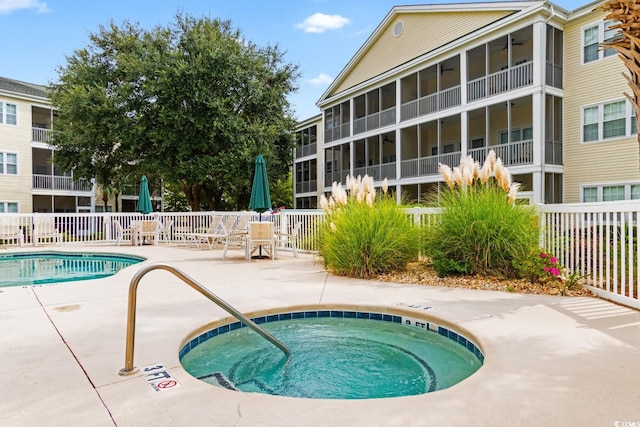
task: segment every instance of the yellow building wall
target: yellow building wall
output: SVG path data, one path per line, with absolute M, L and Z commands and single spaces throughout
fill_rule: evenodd
M 448 12 L 400 13 L 389 22 L 369 48 L 334 90 L 331 95 L 337 94 L 360 83 L 396 67 L 430 51 L 448 43 L 491 23 L 513 13 L 509 11 L 471 11 L 465 12 L 454 11 Z M 399 37 L 394 37 L 393 28 L 397 21 L 403 21 L 403 30 Z
M 17 105 L 17 125 L 9 125 L 5 123 L 0 124 L 0 151 L 12 153 L 17 153 L 18 167 L 18 176 L 14 175 L 0 174 L 0 201 L 7 202 L 19 202 L 19 213 L 32 213 L 31 186 L 32 166 L 31 143 L 31 105 L 21 100 L 2 96 L 0 102 L 5 102 Z
M 565 26 L 564 33 L 565 46 L 564 53 L 563 145 L 564 177 L 563 189 L 565 203 L 580 202 L 581 185 L 640 181 L 640 158 L 637 137 L 617 138 L 599 142 L 581 143 L 581 107 L 625 98 L 623 93 L 631 91 L 621 73 L 627 71 L 620 59 L 616 55 L 581 65 L 582 33 L 584 28 L 602 21 L 605 14 L 597 12 L 593 12 L 580 18 L 571 21 Z

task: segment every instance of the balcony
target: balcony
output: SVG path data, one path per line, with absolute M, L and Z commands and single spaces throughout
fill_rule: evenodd
M 308 181 L 296 182 L 296 193 L 298 194 L 312 192 L 316 192 L 317 190 L 317 181 L 315 180 L 310 180 Z
M 401 164 L 401 170 L 402 178 L 405 178 L 421 176 L 436 175 L 438 174 L 439 163 L 445 164 L 451 167 L 459 166 L 460 160 L 461 152 L 456 152 L 418 158 L 413 159 L 403 160 Z
M 33 127 L 32 130 L 32 141 L 34 142 L 38 142 L 49 143 L 50 139 L 50 135 L 51 129 L 49 129 Z
M 380 181 L 386 179 L 396 179 L 396 162 L 389 162 L 391 163 L 378 164 L 354 169 L 354 177 L 367 175 L 371 177 L 376 181 Z
M 468 82 L 467 85 L 467 97 L 469 102 L 530 85 L 533 83 L 533 62 L 528 62 L 517 66 L 508 68 Z
M 325 143 L 341 139 L 350 136 L 350 128 L 349 123 L 343 123 L 345 124 L 335 126 L 337 127 L 325 129 Z
M 86 180 L 82 179 L 74 181 L 72 177 L 55 175 L 48 175 L 34 174 L 32 177 L 32 188 L 39 190 L 57 190 L 62 191 L 85 192 L 92 192 L 92 183 Z
M 357 134 L 376 129 L 396 123 L 396 109 L 395 106 L 385 110 L 362 117 L 354 120 L 354 134 Z
M 312 144 L 308 144 L 301 146 L 296 147 L 296 158 L 301 158 L 317 154 L 317 144 L 315 143 L 310 143 Z
M 502 159 L 504 165 L 508 167 L 511 166 L 518 166 L 522 165 L 533 164 L 533 140 L 525 140 L 523 141 L 513 142 L 474 149 L 470 149 L 468 154 L 481 165 L 485 162 L 486 157 L 490 150 L 494 150 L 498 158 Z
M 401 106 L 401 120 L 403 121 L 435 112 L 461 105 L 461 94 L 460 85 L 438 92 L 434 93 L 406 103 Z

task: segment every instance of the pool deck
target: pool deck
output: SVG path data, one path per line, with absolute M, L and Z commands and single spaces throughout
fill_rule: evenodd
M 424 395 L 385 399 L 359 400 L 309 400 L 230 391 L 203 383 L 183 371 L 177 355 L 185 339 L 207 324 L 227 316 L 225 312 L 166 271 L 152 271 L 141 280 L 139 287 L 134 364 L 138 367 L 161 363 L 180 385 L 157 393 L 140 373 L 124 377 L 117 374 L 124 364 L 128 285 L 141 264 L 123 270 L 110 278 L 37 287 L 0 288 L 0 426 L 239 426 L 614 426 L 616 421 L 640 423 L 640 312 L 600 300 L 580 297 L 556 297 L 388 283 L 350 279 L 327 274 L 319 258 L 308 255 L 294 256 L 281 250 L 279 259 L 245 261 L 242 250 L 230 250 L 226 260 L 221 260 L 221 251 L 162 245 L 138 247 L 126 246 L 40 246 L 37 250 L 94 251 L 144 255 L 151 262 L 170 262 L 242 312 L 306 304 L 350 304 L 401 307 L 447 320 L 471 332 L 485 352 L 485 364 L 476 374 L 451 388 Z M 35 250 L 1 247 L 0 253 Z

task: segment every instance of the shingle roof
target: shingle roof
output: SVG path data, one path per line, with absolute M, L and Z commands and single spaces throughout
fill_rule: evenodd
M 0 77 L 0 91 L 4 90 L 17 93 L 34 96 L 46 98 L 47 96 L 47 91 L 45 86 L 24 82 L 2 77 Z

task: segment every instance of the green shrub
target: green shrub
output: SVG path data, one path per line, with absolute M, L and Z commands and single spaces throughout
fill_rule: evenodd
M 450 169 L 441 165 L 441 171 L 449 186 L 440 193 L 439 204 L 444 210 L 437 220 L 425 234 L 424 252 L 430 258 L 439 277 L 454 274 L 477 274 L 508 278 L 519 277 L 516 266 L 529 256 L 538 243 L 538 220 L 532 207 L 515 203 L 515 194 L 519 184 L 512 184 L 508 171 L 502 166 L 501 161 L 490 154 L 482 169 L 469 158 L 462 160 L 460 168 Z
M 320 233 L 319 248 L 327 269 L 335 274 L 363 278 L 370 278 L 379 274 L 401 269 L 409 262 L 417 259 L 420 247 L 420 237 L 419 230 L 392 197 L 382 196 L 374 200 L 374 196 L 357 196 L 364 189 L 355 187 L 363 182 L 371 182 L 365 187 L 367 193 L 375 192 L 372 180 L 367 176 L 351 185 L 354 180 L 348 179 L 351 189 L 351 196 L 347 196 L 340 187 L 335 185 L 330 209 L 325 198 L 322 204 L 327 212 L 327 216 Z

